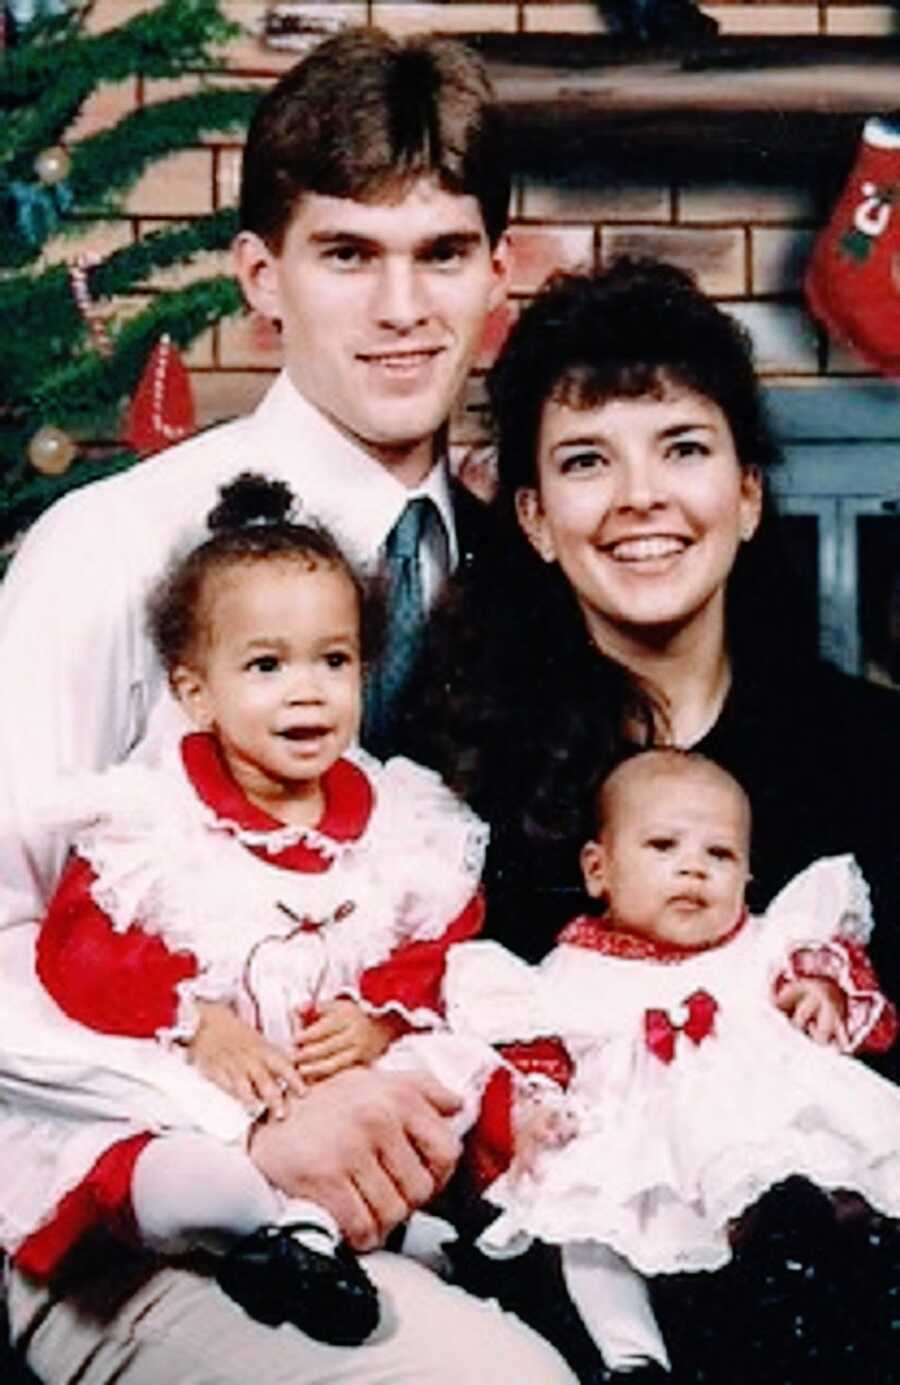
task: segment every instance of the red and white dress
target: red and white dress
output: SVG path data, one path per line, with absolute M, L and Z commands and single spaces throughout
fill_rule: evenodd
M 284 825 L 249 802 L 229 775 L 214 737 L 193 733 L 158 770 L 130 764 L 76 782 L 59 817 L 76 849 L 49 909 L 37 944 L 36 971 L 60 1034 L 60 1044 L 10 1100 L 7 1084 L 0 1086 L 0 1240 L 28 1268 L 45 1273 L 90 1223 L 122 1206 L 133 1162 L 148 1137 L 171 1130 L 196 1130 L 239 1142 L 247 1130 L 229 1097 L 191 1071 L 171 1042 L 194 1032 L 197 1000 L 226 1000 L 276 1043 L 288 1044 L 301 1023 L 329 999 L 349 995 L 374 1014 L 397 1013 L 413 1028 L 441 1023 L 441 987 L 447 948 L 478 933 L 483 913 L 479 884 L 487 835 L 485 826 L 429 771 L 399 757 L 382 764 L 360 751 L 351 751 L 324 776 L 325 811 L 315 829 Z M 117 1072 L 109 1048 L 96 1046 L 119 1043 Z
M 529 967 L 494 943 L 473 941 L 449 954 L 445 987 L 447 1016 L 454 1033 L 495 1043 L 561 1036 L 569 1062 L 566 1102 L 578 1121 L 578 1134 L 562 1148 L 541 1148 L 530 1172 L 502 1173 L 485 1191 L 503 1212 L 482 1236 L 483 1248 L 498 1255 L 517 1253 L 533 1236 L 557 1244 L 591 1240 L 611 1247 L 643 1274 L 716 1269 L 730 1259 L 729 1223 L 777 1181 L 800 1174 L 826 1189 L 853 1189 L 884 1214 L 900 1216 L 900 1090 L 835 1048 L 820 1046 L 796 1029 L 772 1001 L 784 975 L 829 976 L 845 992 L 850 1047 L 887 1048 L 896 1036 L 896 1014 L 880 992 L 862 947 L 872 927 L 866 887 L 852 857 L 820 860 L 785 888 L 762 918 L 743 916 L 728 936 L 711 946 L 691 951 L 615 931 L 598 919 L 578 918 L 562 932 L 559 945 L 537 969 Z M 532 1084 L 560 1066 L 559 1055 L 526 1045 L 507 1056 L 530 1071 Z M 497 1090 L 488 1088 L 487 1133 L 504 1127 Z M 453 1085 L 452 1063 L 446 1062 L 440 1076 Z M 505 1073 L 506 1092 L 522 1080 Z

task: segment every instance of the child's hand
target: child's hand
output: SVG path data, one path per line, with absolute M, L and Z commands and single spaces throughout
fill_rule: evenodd
M 578 1121 L 575 1113 L 554 1094 L 533 1092 L 520 1094 L 514 1105 L 513 1123 L 514 1153 L 510 1173 L 514 1180 L 533 1174 L 537 1157 L 540 1151 L 547 1148 L 561 1148 L 578 1133 Z
M 845 1051 L 849 1046 L 845 1023 L 846 1005 L 842 990 L 829 979 L 807 977 L 789 981 L 779 988 L 775 997 L 775 1003 L 789 1018 L 793 1025 L 804 1032 L 814 1041 L 822 1045 L 832 1044 Z
M 186 1045 L 190 1061 L 203 1075 L 240 1101 L 250 1110 L 256 1110 L 261 1103 L 280 1120 L 286 1112 L 286 1092 L 303 1095 L 304 1085 L 289 1056 L 236 1016 L 227 1004 L 218 1002 L 198 1002 L 199 1024 L 193 1039 Z
M 406 1027 L 399 1018 L 384 1016 L 376 1019 L 365 1014 L 355 1002 L 348 999 L 337 999 L 323 1005 L 317 1018 L 301 1030 L 297 1038 L 296 1067 L 303 1080 L 309 1083 L 321 1081 L 344 1069 L 357 1065 L 369 1065 L 385 1051 L 393 1040 Z

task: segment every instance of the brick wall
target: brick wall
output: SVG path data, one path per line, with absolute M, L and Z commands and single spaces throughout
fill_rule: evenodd
M 817 382 L 867 373 L 857 358 L 826 340 L 805 310 L 799 283 L 812 240 L 829 208 L 809 185 L 711 184 L 708 177 L 671 182 L 645 168 L 633 186 L 581 173 L 573 184 L 518 180 L 514 197 L 514 271 L 512 312 L 555 266 L 590 266 L 625 251 L 659 254 L 695 271 L 704 287 L 729 307 L 753 332 L 761 371 L 775 383 L 809 387 Z M 391 30 L 599 32 L 604 27 L 599 8 L 588 0 L 331 0 L 310 0 L 302 14 L 327 23 L 375 22 Z M 78 242 L 67 238 L 48 247 L 48 258 L 71 257 L 76 250 L 108 250 L 171 219 L 181 219 L 234 201 L 241 149 L 226 141 L 213 140 L 158 164 L 130 194 L 123 217 L 108 219 Z M 266 325 L 249 316 L 218 326 L 194 347 L 190 359 L 200 422 L 205 423 L 243 411 L 257 399 L 278 363 L 278 344 Z M 703 7 L 719 21 L 721 34 L 788 35 L 831 34 L 867 36 L 896 32 L 897 11 L 890 5 L 799 0 L 790 3 L 707 0 Z M 267 48 L 259 36 L 267 6 L 264 0 L 226 0 L 224 8 L 243 28 L 228 54 L 234 78 L 265 83 L 296 61 L 297 54 Z M 100 128 L 130 108 L 190 88 L 191 78 L 177 83 L 143 82 L 101 89 L 82 114 L 76 135 Z M 454 438 L 462 447 L 483 435 L 477 372 L 454 420 Z M 152 0 L 96 0 L 87 23 L 98 31 L 152 6 Z M 181 271 L 169 282 L 182 282 L 191 271 Z

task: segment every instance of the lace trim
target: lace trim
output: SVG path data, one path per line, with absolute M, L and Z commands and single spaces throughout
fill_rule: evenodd
M 869 941 L 874 925 L 870 888 L 855 858 L 848 857 L 847 867 L 851 897 L 848 908 L 843 912 L 838 922 L 837 930 L 843 938 L 863 944 Z
M 797 947 L 788 958 L 788 972 L 792 979 L 819 978 L 833 981 L 843 991 L 847 1003 L 846 1026 L 848 1044 L 847 1051 L 853 1053 L 865 1042 L 880 1020 L 887 1002 L 879 990 L 861 988 L 854 983 L 851 958 L 839 940 Z
M 733 1151 L 723 1155 L 728 1187 L 707 1202 L 708 1232 L 703 1239 L 699 1234 L 689 1246 L 678 1240 L 651 1247 L 632 1222 L 624 1223 L 612 1208 L 603 1223 L 591 1222 L 581 1203 L 577 1213 L 555 1214 L 546 1199 L 521 1207 L 506 1175 L 485 1192 L 487 1199 L 504 1208 L 503 1215 L 482 1233 L 477 1244 L 487 1253 L 499 1257 L 510 1253 L 513 1245 L 524 1248 L 533 1237 L 557 1245 L 583 1239 L 610 1246 L 643 1275 L 653 1276 L 666 1273 L 712 1271 L 726 1265 L 733 1257 L 728 1235 L 728 1225 L 749 1209 L 774 1185 L 794 1175 L 805 1177 L 827 1192 L 849 1187 L 863 1197 L 875 1211 L 895 1218 L 900 1210 L 897 1198 L 884 1190 L 889 1186 L 884 1155 L 898 1161 L 896 1150 L 884 1150 L 877 1170 L 856 1170 L 849 1176 L 846 1163 L 805 1158 L 794 1152 L 769 1159 L 760 1168 L 755 1150 L 755 1167 L 737 1178 L 733 1177 Z M 639 1189 L 629 1201 L 634 1202 L 640 1197 Z M 662 1186 L 654 1191 L 663 1196 L 666 1191 Z M 714 1173 L 703 1182 L 716 1181 Z
M 744 906 L 733 926 L 723 935 L 712 942 L 691 947 L 685 947 L 618 929 L 606 916 L 598 918 L 583 914 L 565 926 L 558 936 L 558 942 L 626 960 L 653 961 L 665 964 L 679 963 L 703 953 L 713 951 L 730 943 L 747 923 L 748 911 Z
M 437 1012 L 425 1006 L 421 1006 L 411 1009 L 400 1001 L 389 1000 L 377 1005 L 363 997 L 356 987 L 344 986 L 336 992 L 335 998 L 346 998 L 356 1003 L 365 1014 L 373 1018 L 379 1018 L 390 1015 L 397 1015 L 416 1031 L 425 1031 L 446 1030 L 446 1023 Z
M 165 1048 L 180 1047 L 192 1041 L 200 1025 L 198 1002 L 214 1002 L 233 1003 L 236 997 L 233 979 L 223 968 L 211 968 L 192 977 L 185 978 L 176 984 L 176 1015 L 173 1025 L 156 1030 L 155 1039 Z
M 300 844 L 310 847 L 330 862 L 361 849 L 361 844 L 355 840 L 338 841 L 322 833 L 313 827 L 285 825 L 268 830 L 246 828 L 235 820 L 220 817 L 207 807 L 209 825 L 226 832 L 243 845 L 249 848 L 261 849 L 271 856 L 277 856 Z

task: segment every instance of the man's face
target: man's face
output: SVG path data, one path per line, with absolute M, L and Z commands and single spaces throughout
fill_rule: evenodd
M 432 437 L 448 416 L 478 348 L 487 314 L 504 297 L 508 250 L 504 239 L 491 249 L 476 198 L 444 191 L 433 180 L 421 179 L 396 200 L 366 203 L 311 193 L 302 196 L 277 256 L 253 233 L 243 232 L 236 247 L 238 273 L 250 304 L 281 324 L 285 365 L 292 382 L 305 398 L 408 484 L 417 484 L 432 463 Z

